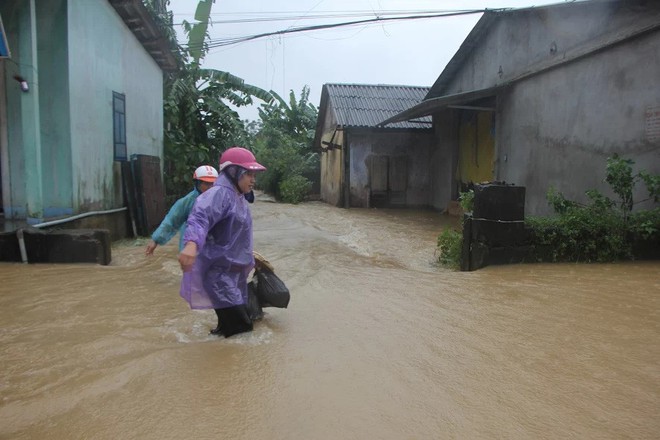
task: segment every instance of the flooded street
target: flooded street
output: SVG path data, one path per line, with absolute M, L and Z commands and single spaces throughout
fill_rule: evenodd
M 176 257 L 176 239 L 146 259 L 143 240 L 114 246 L 112 266 L 0 264 L 0 439 L 377 439 L 658 439 L 660 429 L 660 262 L 587 265 L 561 264 L 494 266 L 470 273 L 449 271 L 433 264 L 436 237 L 452 219 L 433 212 L 341 209 L 318 203 L 283 205 L 258 201 L 252 207 L 255 230 L 255 249 L 268 258 L 291 290 L 289 310 L 270 309 L 252 333 L 225 339 L 207 335 L 215 323 L 214 311 L 191 311 L 178 294 L 180 273 Z

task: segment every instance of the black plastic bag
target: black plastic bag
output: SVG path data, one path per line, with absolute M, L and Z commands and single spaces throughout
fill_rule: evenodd
M 262 307 L 256 295 L 256 288 L 255 283 L 252 281 L 248 283 L 248 300 L 247 307 L 249 316 L 252 321 L 256 321 L 263 318 L 263 312 Z
M 265 268 L 260 269 L 255 271 L 255 275 L 257 280 L 256 295 L 262 307 L 266 307 L 287 308 L 290 300 L 290 294 L 289 290 L 281 279 L 271 271 Z

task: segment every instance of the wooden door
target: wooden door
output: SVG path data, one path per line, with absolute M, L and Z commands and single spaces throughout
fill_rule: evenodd
M 494 179 L 494 170 L 495 142 L 494 138 L 495 126 L 494 113 L 489 111 L 464 110 L 461 116 L 459 130 L 459 166 L 457 178 L 463 184 L 491 181 Z
M 389 205 L 394 205 L 398 206 L 405 205 L 406 201 L 406 197 L 408 173 L 408 158 L 405 156 L 389 157 L 388 189 L 389 197 Z
M 404 156 L 394 157 L 383 155 L 375 155 L 370 158 L 369 174 L 370 200 L 369 206 L 374 207 L 382 207 L 394 205 L 403 205 L 406 201 L 406 197 L 408 173 L 408 159 Z

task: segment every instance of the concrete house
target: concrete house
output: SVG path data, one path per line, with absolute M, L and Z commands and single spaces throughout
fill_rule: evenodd
M 660 2 L 629 0 L 612 1 L 604 0 L 566 3 L 514 10 L 485 12 L 434 84 L 422 103 L 384 121 L 386 127 L 393 123 L 432 114 L 435 135 L 433 160 L 429 163 L 433 170 L 432 205 L 441 210 L 472 182 L 501 181 L 526 187 L 526 214 L 545 215 L 552 213 L 545 195 L 551 185 L 572 200 L 587 201 L 583 191 L 594 188 L 609 194 L 609 186 L 604 182 L 606 159 L 616 153 L 636 162 L 635 169 L 660 174 Z M 648 196 L 640 187 L 635 198 L 640 201 Z
M 139 0 L 3 0 L 0 4 L 0 16 L 4 25 L 9 55 L 0 61 L 0 157 L 1 207 L 5 219 L 33 224 L 49 219 L 70 216 L 97 210 L 111 210 L 123 207 L 121 164 L 134 154 L 163 157 L 163 71 L 176 70 L 176 61 L 153 16 Z
M 321 199 L 331 205 L 346 207 L 418 207 L 430 205 L 427 190 L 430 184 L 429 163 L 433 142 L 430 116 L 390 124 L 386 127 L 378 127 L 378 123 L 384 119 L 393 116 L 421 102 L 430 89 L 422 87 L 388 85 L 325 84 L 322 89 L 319 113 L 315 137 L 315 147 L 321 151 Z

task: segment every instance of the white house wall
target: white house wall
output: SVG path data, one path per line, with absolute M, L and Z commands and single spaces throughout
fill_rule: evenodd
M 74 202 L 79 210 L 114 208 L 122 205 L 118 168 L 114 161 L 113 138 L 113 91 L 124 94 L 126 99 L 126 129 L 127 155 L 144 154 L 162 157 L 163 131 L 162 97 L 163 80 L 160 68 L 127 27 L 108 1 L 69 0 L 68 19 L 69 27 L 71 135 L 73 166 Z

